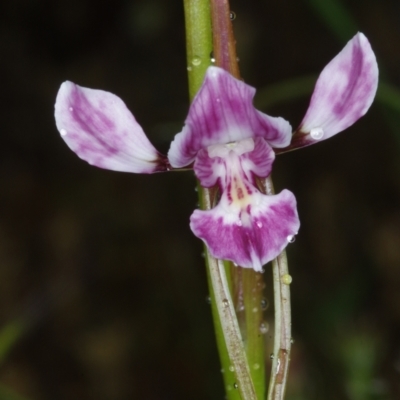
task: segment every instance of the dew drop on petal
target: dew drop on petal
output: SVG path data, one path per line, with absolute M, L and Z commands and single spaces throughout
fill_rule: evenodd
M 258 227 L 258 228 L 262 228 L 263 225 L 261 221 L 257 221 L 256 224 Z
M 242 221 L 240 220 L 239 219 L 236 223 L 236 225 L 240 227 L 241 225 L 242 227 Z
M 256 307 L 255 306 L 252 310 L 253 314 L 254 313 L 258 312 L 258 308 Z
M 271 352 L 270 357 L 271 360 L 274 359 L 274 354 L 272 353 Z
M 223 299 L 223 301 L 222 301 L 224 306 L 227 307 L 229 306 L 229 301 L 227 299 Z
M 187 69 L 188 71 L 192 71 L 192 67 L 190 66 L 188 66 Z
M 232 11 L 230 11 L 229 17 L 230 15 L 230 20 L 232 21 L 236 19 L 236 13 Z
M 230 365 L 229 367 L 229 371 L 233 372 L 235 369 L 233 365 Z
M 318 127 L 316 128 L 311 129 L 310 134 L 311 137 L 316 140 L 321 140 L 324 135 L 324 130 L 322 128 Z
M 61 136 L 66 136 L 67 135 L 67 131 L 64 129 L 60 129 L 60 132 Z
M 195 66 L 199 66 L 201 63 L 201 58 L 197 56 L 195 56 L 192 60 L 192 64 Z
M 206 302 L 207 304 L 211 304 L 211 296 L 207 295 L 209 296 L 206 296 Z
M 292 279 L 291 275 L 287 274 L 284 274 L 281 279 L 282 279 L 282 283 L 286 285 L 290 285 L 292 283 Z
M 267 333 L 269 329 L 269 324 L 265 321 L 261 323 L 259 329 L 261 334 L 265 334 Z
M 238 389 L 238 384 L 235 382 L 233 386 L 235 388 L 233 389 Z
M 216 61 L 214 57 L 213 56 L 210 60 L 213 65 Z
M 293 243 L 295 240 L 295 235 L 289 235 L 288 237 L 287 235 L 287 240 L 289 243 Z
M 290 339 L 290 343 L 293 344 L 294 344 L 295 341 L 293 337 Z

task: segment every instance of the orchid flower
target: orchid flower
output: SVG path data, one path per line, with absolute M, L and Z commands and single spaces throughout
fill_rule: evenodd
M 175 136 L 167 156 L 161 155 L 149 141 L 142 129 L 121 99 L 109 92 L 84 88 L 68 81 L 63 83 L 58 93 L 55 108 L 55 115 L 57 127 L 64 141 L 80 158 L 95 166 L 111 170 L 146 174 L 191 167 L 204 188 L 219 186 L 220 198 L 218 204 L 210 210 L 195 210 L 190 219 L 190 227 L 194 234 L 205 242 L 210 252 L 215 258 L 229 260 L 240 266 L 261 271 L 262 266 L 277 256 L 298 232 L 300 225 L 294 195 L 287 189 L 276 195 L 263 195 L 257 187 L 257 181 L 270 175 L 276 152 L 282 152 L 309 145 L 329 138 L 350 126 L 367 112 L 377 91 L 378 70 L 374 54 L 367 39 L 362 33 L 358 33 L 324 69 L 318 79 L 305 117 L 293 135 L 291 125 L 282 118 L 269 116 L 255 109 L 252 103 L 255 92 L 254 88 L 231 76 L 228 72 L 213 66 L 208 68 L 202 86 L 192 102 L 182 131 Z

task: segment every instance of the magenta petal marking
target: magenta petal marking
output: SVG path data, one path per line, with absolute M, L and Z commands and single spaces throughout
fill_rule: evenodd
M 161 156 L 148 140 L 141 127 L 137 122 L 122 100 L 113 94 L 103 91 L 84 88 L 67 81 L 62 84 L 58 93 L 55 106 L 56 125 L 62 137 L 69 147 L 81 158 L 89 163 L 98 167 L 112 170 L 139 173 L 151 173 L 159 171 L 165 171 L 167 163 L 165 157 Z
M 225 160 L 219 157 L 213 158 L 209 157 L 207 149 L 202 149 L 198 152 L 193 168 L 196 176 L 199 180 L 202 187 L 209 188 L 216 185 L 219 179 L 224 177 L 226 173 Z
M 367 39 L 362 33 L 358 33 L 351 39 L 340 53 L 324 68 L 317 81 L 308 110 L 293 139 L 292 148 L 302 147 L 328 138 L 342 131 L 351 125 L 367 112 L 375 96 L 378 83 L 378 70 L 376 58 Z
M 190 226 L 194 234 L 205 242 L 211 253 L 215 258 L 229 260 L 243 267 L 252 268 L 256 271 L 262 271 L 262 266 L 273 259 L 281 253 L 293 236 L 297 234 L 300 225 L 296 208 L 296 201 L 294 195 L 286 189 L 277 195 L 268 196 L 257 193 L 257 199 L 252 204 L 248 211 L 230 212 L 221 203 L 211 210 L 204 211 L 200 210 L 195 210 L 191 217 Z
M 281 117 L 276 118 L 266 115 L 255 109 L 252 103 L 255 92 L 254 88 L 237 79 L 222 69 L 215 67 L 209 67 L 202 86 L 192 103 L 183 130 L 175 136 L 168 154 L 171 165 L 176 168 L 185 166 L 193 162 L 198 151 L 211 145 L 234 142 L 249 138 L 262 137 L 273 147 L 284 147 L 289 145 L 291 138 L 291 125 Z
M 244 171 L 251 181 L 255 184 L 254 179 L 254 175 L 260 178 L 265 178 L 269 176 L 272 170 L 272 165 L 274 161 L 275 157 L 275 153 L 266 141 L 262 138 L 255 138 L 254 141 L 254 150 L 250 152 L 246 153 L 241 156 L 241 164 Z M 252 176 L 250 178 L 250 172 Z

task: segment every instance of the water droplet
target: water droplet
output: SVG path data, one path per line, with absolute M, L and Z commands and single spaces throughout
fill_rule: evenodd
M 264 312 L 267 308 L 268 308 L 269 304 L 268 300 L 266 298 L 262 298 L 264 299 L 261 299 L 261 307 Z
M 315 128 L 311 129 L 310 134 L 311 137 L 316 140 L 322 139 L 324 135 L 324 130 L 320 127 Z
M 224 306 L 227 307 L 229 306 L 229 301 L 227 299 L 223 299 L 223 301 L 222 301 Z
M 211 304 L 211 296 L 206 296 L 206 302 L 207 304 Z
M 261 334 L 265 334 L 267 333 L 269 329 L 269 324 L 265 321 L 261 323 L 259 329 Z
M 230 365 L 229 367 L 229 371 L 233 372 L 235 369 L 233 365 Z
M 73 112 L 71 111 L 73 111 L 73 107 L 69 107 L 69 111 Z
M 188 71 L 192 71 L 192 67 L 190 66 L 188 66 L 187 69 Z
M 235 388 L 233 389 L 238 389 L 238 384 L 235 382 L 233 386 Z
M 281 279 L 282 279 L 282 283 L 286 285 L 290 285 L 292 283 L 292 279 L 291 275 L 287 274 L 284 274 Z
M 256 224 L 258 227 L 258 228 L 262 228 L 263 225 L 261 221 L 257 221 Z
M 230 16 L 230 20 L 232 21 L 236 19 L 236 13 L 232 11 L 230 11 L 230 15 L 228 16 Z
M 236 268 L 238 265 L 238 264 L 234 262 L 233 263 L 233 264 Z
M 230 391 L 234 388 L 230 385 L 227 385 L 226 387 L 227 391 Z
M 294 338 L 291 338 L 290 341 L 291 344 L 294 344 L 295 341 Z
M 213 51 L 211 51 L 210 55 L 210 59 L 211 63 L 215 63 L 216 60 L 215 59 Z
M 289 243 L 293 243 L 295 240 L 295 235 L 289 235 L 288 237 L 287 235 L 287 240 Z
M 195 187 L 194 191 L 195 189 L 195 192 L 198 192 L 198 187 Z
M 66 136 L 67 135 L 67 131 L 64 129 L 60 129 L 60 132 L 61 136 Z
M 236 223 L 237 226 L 242 226 L 242 221 L 240 220 L 239 219 Z
M 252 310 L 253 314 L 254 313 L 258 312 L 258 308 L 256 307 L 255 306 Z
M 195 56 L 192 60 L 192 64 L 195 66 L 199 66 L 201 63 L 201 58 L 197 56 Z
M 272 352 L 270 355 L 270 359 L 273 360 L 274 359 L 274 355 Z
M 255 370 L 258 370 L 260 367 L 261 366 L 257 363 L 256 362 L 253 366 L 254 371 Z

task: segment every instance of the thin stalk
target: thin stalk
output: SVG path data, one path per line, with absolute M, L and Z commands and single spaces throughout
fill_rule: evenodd
M 272 261 L 273 277 L 274 300 L 275 327 L 273 356 L 271 373 L 267 400 L 283 400 L 284 398 L 287 381 L 292 340 L 291 329 L 290 283 L 292 279 L 289 274 L 286 253 L 284 250 L 276 259 Z M 269 177 L 263 181 L 265 192 L 269 195 L 274 195 L 274 190 L 271 178 Z
M 184 0 L 185 25 L 186 33 L 187 68 L 189 84 L 189 92 L 190 100 L 192 100 L 202 84 L 206 70 L 211 64 L 212 40 L 210 9 L 210 0 Z
M 228 368 L 229 372 L 234 372 L 236 380 L 227 384 L 227 395 L 229 396 L 232 389 L 237 389 L 240 394 L 240 399 L 245 400 L 256 400 L 257 398 L 245 352 L 239 327 L 226 275 L 224 263 L 208 255 L 209 278 L 212 284 L 213 290 L 214 303 L 218 313 L 219 319 L 230 361 Z
M 245 338 L 244 340 L 247 358 L 258 399 L 264 399 L 266 390 L 265 383 L 265 360 L 264 333 L 262 328 L 263 320 L 263 307 L 262 307 L 264 283 L 262 274 L 258 273 L 251 269 L 246 269 L 242 269 L 243 295 L 243 299 L 245 318 Z

